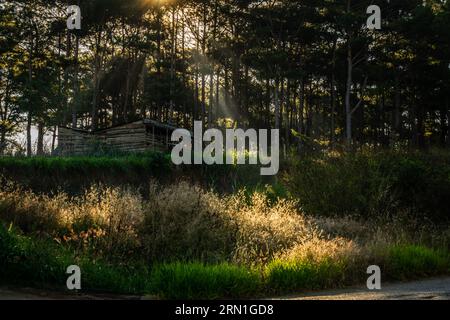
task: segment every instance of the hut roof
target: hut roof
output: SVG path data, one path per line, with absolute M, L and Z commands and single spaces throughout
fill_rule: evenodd
M 96 134 L 104 132 L 111 129 L 118 128 L 132 124 L 140 124 L 149 125 L 163 129 L 167 129 L 171 131 L 173 131 L 177 129 L 178 128 L 169 124 L 165 124 L 154 120 L 148 119 L 144 119 L 142 120 L 134 121 L 126 123 L 123 123 L 108 127 L 95 130 L 88 130 L 72 128 L 64 126 L 59 126 L 62 128 L 75 131 L 80 133 L 91 134 Z

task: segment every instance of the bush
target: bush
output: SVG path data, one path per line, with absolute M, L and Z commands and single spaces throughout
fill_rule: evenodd
M 140 232 L 146 255 L 152 262 L 157 261 L 205 261 L 216 262 L 230 259 L 233 250 L 235 226 L 226 211 L 226 204 L 215 194 L 211 192 L 205 192 L 197 187 L 193 187 L 183 182 L 176 185 L 160 188 L 153 184 L 149 200 L 145 206 L 145 219 Z
M 63 193 L 58 193 L 52 197 L 45 195 L 39 195 L 10 184 L 0 190 L 0 220 L 7 224 L 11 224 L 27 234 L 51 238 L 79 249 L 89 248 L 92 253 L 119 259 L 130 256 L 140 244 L 137 233 L 138 228 L 143 219 L 142 199 L 139 195 L 126 189 L 108 188 L 99 186 L 90 188 L 84 195 L 72 198 Z
M 65 247 L 48 240 L 28 237 L 21 235 L 12 228 L 8 229 L 0 222 L 0 283 L 4 283 L 31 286 L 36 286 L 42 288 L 56 288 L 60 290 L 65 290 L 67 277 L 66 270 L 70 265 L 79 265 L 82 271 L 82 290 L 130 294 L 141 294 L 149 292 L 149 274 L 147 268 L 131 263 L 126 267 L 111 265 L 100 260 L 93 259 L 87 255 L 76 255 L 70 247 Z
M 265 274 L 267 279 L 268 287 L 276 292 L 282 292 L 312 290 L 327 288 L 338 287 L 347 284 L 356 283 L 360 278 L 361 272 L 354 272 L 356 268 L 364 264 L 361 263 L 361 250 L 357 245 L 350 241 L 338 238 L 333 240 L 315 239 L 294 247 L 279 258 L 274 260 L 268 264 L 265 270 Z
M 154 187 L 146 207 L 145 218 L 141 232 L 141 236 L 146 252 L 151 261 L 203 261 L 208 262 L 231 261 L 248 265 L 265 263 L 297 244 L 304 242 L 319 236 L 319 232 L 305 216 L 299 213 L 295 201 L 279 199 L 274 202 L 270 200 L 268 195 L 261 192 L 247 194 L 244 190 L 233 195 L 220 198 L 217 194 L 193 187 L 185 183 L 159 189 Z
M 450 261 L 448 250 L 428 249 L 423 243 L 444 247 L 448 241 L 448 230 L 444 225 L 429 227 L 407 215 L 378 219 L 344 216 L 337 218 L 308 216 L 299 211 L 297 201 L 276 197 L 265 191 L 241 191 L 233 195 L 220 196 L 216 193 L 183 182 L 170 186 L 163 186 L 152 183 L 146 198 L 131 189 L 100 186 L 92 187 L 79 196 L 71 197 L 64 193 L 41 195 L 7 184 L 0 191 L 0 270 L 3 281 L 7 279 L 28 284 L 65 286 L 65 268 L 75 263 L 83 269 L 83 290 L 138 294 L 155 293 L 167 298 L 203 298 L 246 297 L 264 294 L 326 288 L 358 283 L 367 277 L 365 271 L 369 264 L 381 265 L 384 277 L 396 279 L 411 278 L 450 272 Z
M 11 223 L 27 233 L 37 232 L 50 234 L 54 235 L 56 231 L 68 226 L 64 221 L 63 216 L 70 210 L 68 204 L 68 197 L 64 194 L 59 194 L 53 197 L 45 196 L 40 196 L 7 182 L 0 190 L 0 219 L 9 224 Z
M 227 193 L 233 192 L 246 186 L 253 188 L 262 185 L 273 182 L 274 177 L 261 177 L 259 166 L 251 165 L 203 165 L 197 166 L 185 165 L 177 166 L 173 165 L 169 154 L 157 152 L 148 152 L 140 154 L 119 154 L 92 156 L 58 157 L 0 157 L 0 177 L 0 181 L 12 180 L 38 193 L 56 193 L 62 190 L 71 195 L 80 195 L 93 184 L 100 184 L 115 187 L 127 185 L 137 189 L 141 189 L 143 194 L 147 195 L 148 181 L 155 180 L 161 183 L 176 183 L 182 180 L 188 181 L 194 185 L 199 185 L 205 188 Z
M 319 232 L 311 222 L 305 216 L 298 212 L 296 201 L 281 199 L 272 204 L 266 194 L 259 192 L 251 193 L 248 199 L 243 191 L 229 198 L 227 206 L 229 210 L 230 215 L 237 226 L 237 232 L 234 256 L 234 261 L 239 263 L 252 264 L 264 264 L 293 247 L 310 240 L 319 237 Z
M 58 248 L 46 241 L 31 240 L 30 238 L 18 235 L 12 228 L 6 229 L 2 223 L 0 223 L 0 280 L 21 284 L 33 284 L 41 286 L 46 284 L 65 283 L 65 268 L 72 264 L 69 262 L 71 258 L 69 253 L 65 250 Z
M 283 179 L 292 195 L 297 198 L 302 209 L 308 214 L 326 216 L 336 216 L 357 215 L 368 218 L 393 215 L 399 212 L 410 212 L 419 217 L 425 217 L 438 222 L 450 219 L 447 202 L 450 195 L 450 152 L 428 154 L 411 152 L 359 152 L 358 153 L 328 154 L 317 156 L 312 156 L 293 160 L 284 175 Z

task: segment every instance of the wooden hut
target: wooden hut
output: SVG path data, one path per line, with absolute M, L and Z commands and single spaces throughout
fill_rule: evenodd
M 56 154 L 62 156 L 85 155 L 96 151 L 100 148 L 120 152 L 139 153 L 151 150 L 164 152 L 170 151 L 174 144 L 171 141 L 171 136 L 176 127 L 151 120 L 147 119 L 115 126 L 109 128 L 92 131 L 82 130 L 63 127 L 59 127 L 58 132 L 58 146 Z

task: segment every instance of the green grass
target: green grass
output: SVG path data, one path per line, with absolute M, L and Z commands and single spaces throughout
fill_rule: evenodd
M 115 186 L 120 185 L 130 185 L 137 186 L 146 185 L 150 179 L 163 179 L 171 175 L 174 169 L 171 163 L 169 155 L 156 152 L 149 153 L 114 157 L 110 156 L 84 157 L 0 157 L 0 175 L 6 179 L 17 183 L 36 192 L 48 193 L 63 190 L 72 194 L 78 194 L 93 184 L 98 183 Z
M 261 278 L 257 271 L 245 267 L 241 267 L 225 263 L 214 265 L 206 265 L 199 263 L 172 263 L 159 265 L 152 270 L 151 279 L 151 285 L 154 292 L 164 298 L 173 299 L 210 299 L 240 297 L 249 297 L 254 296 L 261 292 L 262 288 Z
M 266 285 L 269 290 L 278 293 L 301 292 L 307 290 L 315 290 L 342 286 L 344 283 L 346 267 L 343 263 L 331 260 L 325 260 L 320 262 L 314 263 L 307 261 L 300 261 L 288 262 L 279 260 L 275 260 L 268 265 L 265 270 L 266 276 Z
M 441 274 L 446 274 L 450 273 L 450 256 L 449 252 L 442 249 L 433 249 L 422 246 L 412 245 L 399 245 L 390 247 L 387 251 L 387 260 L 385 268 L 388 276 L 393 279 L 402 280 L 431 276 Z
M 148 269 L 139 265 L 123 266 L 111 265 L 104 262 L 77 255 L 69 249 L 48 240 L 38 239 L 20 235 L 13 229 L 8 229 L 0 224 L 0 282 L 11 284 L 33 286 L 41 288 L 50 288 L 64 290 L 67 278 L 66 270 L 69 265 L 79 265 L 82 271 L 82 289 L 90 291 L 133 294 L 141 294 L 148 291 Z
M 29 283 L 41 286 L 47 284 L 60 283 L 64 283 L 64 277 L 65 267 L 71 265 L 71 257 L 69 252 L 61 248 L 57 248 L 46 241 L 41 241 L 18 235 L 12 230 L 8 230 L 0 224 L 0 279 L 11 281 L 18 284 Z
M 65 173 L 85 173 L 98 170 L 109 171 L 121 173 L 136 170 L 150 170 L 156 174 L 161 169 L 167 169 L 170 162 L 169 156 L 164 154 L 155 152 L 141 155 L 132 155 L 117 157 L 109 157 L 105 156 L 101 157 L 36 157 L 26 158 L 0 157 L 0 167 L 2 171 L 9 172 L 19 171 L 34 172 L 38 172 L 42 171 L 62 174 Z
M 319 262 L 305 261 L 283 261 L 278 259 L 273 261 L 261 269 L 253 269 L 226 264 L 212 265 L 206 265 L 198 263 L 181 263 L 165 264 L 155 267 L 151 274 L 151 289 L 161 297 L 171 299 L 204 299 L 227 298 L 231 297 L 238 298 L 254 297 L 266 295 L 297 293 L 313 290 L 341 287 L 356 284 L 363 284 L 367 276 L 366 271 L 369 264 L 362 259 L 349 261 L 326 259 Z M 450 273 L 450 257 L 447 251 L 432 249 L 422 246 L 403 245 L 385 247 L 387 259 L 383 260 L 382 273 L 383 279 L 407 280 L 433 275 L 446 274 Z
M 158 264 L 149 269 L 142 263 L 131 263 L 126 265 L 113 265 L 84 256 L 78 256 L 67 248 L 47 240 L 41 240 L 21 235 L 12 229 L 8 229 L 0 224 L 0 282 L 6 283 L 64 290 L 67 277 L 66 268 L 73 264 L 79 265 L 82 271 L 82 287 L 84 291 L 129 294 L 150 294 L 167 299 L 200 299 L 245 298 L 286 293 L 297 293 L 309 290 L 316 290 L 363 283 L 366 267 L 364 263 L 353 265 L 346 262 L 328 259 L 315 263 L 308 261 L 290 261 L 275 260 L 264 267 L 257 269 L 225 263 L 210 265 L 199 263 L 176 263 Z M 391 279 L 404 280 L 450 273 L 450 256 L 447 251 L 427 248 L 423 246 L 399 245 L 384 248 L 385 259 L 381 263 L 383 279 Z M 356 274 L 352 270 L 359 270 Z
M 141 154 L 61 157 L 0 157 L 0 177 L 40 193 L 49 193 L 63 190 L 71 194 L 78 194 L 93 184 L 99 183 L 110 186 L 119 186 L 128 185 L 144 189 L 148 186 L 150 180 L 165 182 L 184 180 L 220 191 L 231 192 L 244 187 L 254 188 L 273 183 L 273 177 L 261 177 L 259 166 L 251 165 L 214 165 L 210 166 L 204 165 L 193 166 L 189 165 L 176 166 L 171 163 L 170 154 L 156 152 L 149 152 Z

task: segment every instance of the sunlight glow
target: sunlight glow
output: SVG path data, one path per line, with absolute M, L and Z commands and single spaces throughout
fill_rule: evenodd
M 141 0 L 144 2 L 152 5 L 159 6 L 172 3 L 173 2 L 175 1 L 173 0 Z

